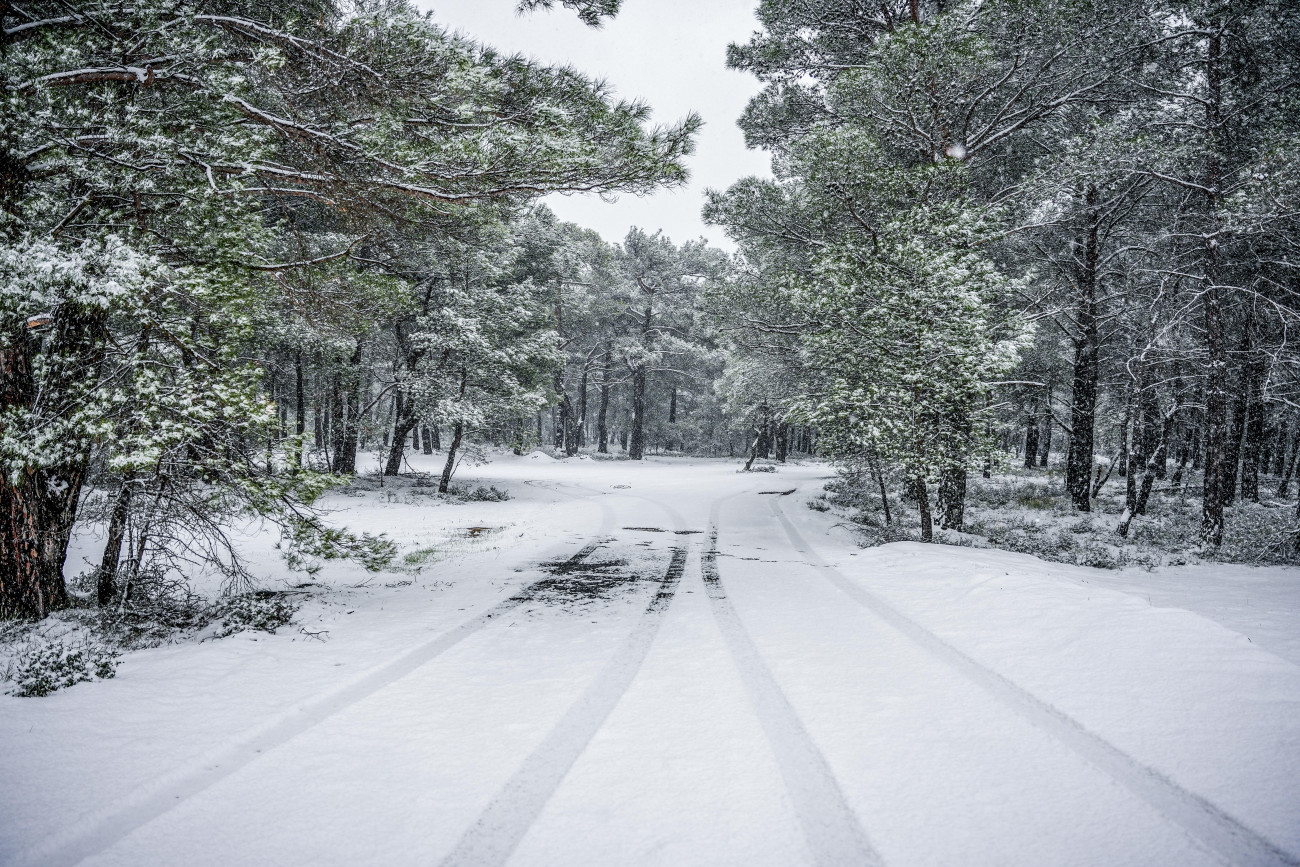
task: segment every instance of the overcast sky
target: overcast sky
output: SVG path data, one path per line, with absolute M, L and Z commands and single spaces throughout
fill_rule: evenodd
M 765 153 L 747 150 L 735 122 L 758 86 L 754 78 L 725 68 L 725 50 L 729 42 L 744 42 L 758 26 L 753 14 L 758 0 L 625 0 L 621 15 L 598 30 L 583 26 L 572 12 L 563 8 L 516 16 L 514 0 L 421 0 L 422 9 L 432 8 L 437 21 L 499 49 L 524 54 L 550 64 L 569 64 L 588 74 L 608 81 L 620 97 L 642 99 L 654 109 L 654 122 L 673 123 L 695 110 L 706 122 L 698 138 L 696 153 L 689 158 L 692 177 L 689 186 L 647 197 L 623 196 L 610 205 L 593 196 L 552 196 L 546 201 L 561 218 L 595 229 L 610 241 L 619 242 L 633 225 L 652 231 L 660 228 L 677 243 L 702 236 L 718 246 L 731 247 L 720 228 L 705 225 L 699 217 L 705 188 L 724 188 L 743 176 L 770 174 Z

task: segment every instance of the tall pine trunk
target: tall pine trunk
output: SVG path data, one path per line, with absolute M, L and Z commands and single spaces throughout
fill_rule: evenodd
M 356 470 L 356 456 L 360 431 L 360 412 L 362 343 L 358 340 L 344 370 L 334 377 L 334 403 L 331 414 L 333 445 L 332 471 L 339 474 L 354 474 Z
M 1223 478 L 1221 484 L 1221 498 L 1225 506 L 1233 503 L 1236 499 L 1242 447 L 1245 434 L 1247 417 L 1251 408 L 1249 390 L 1246 380 L 1246 372 L 1244 367 L 1238 377 L 1238 386 L 1232 400 L 1232 412 L 1223 461 Z M 1244 342 L 1242 347 L 1243 351 L 1249 352 L 1249 342 Z
M 914 491 L 917 501 L 920 520 L 921 542 L 933 542 L 933 522 L 927 486 L 924 478 L 918 477 L 913 482 Z
M 69 600 L 63 578 L 63 568 L 82 489 L 86 479 L 89 442 L 63 442 L 64 453 L 76 457 L 42 466 L 18 465 L 0 473 L 0 619 L 27 617 L 41 618 L 67 605 Z M 102 359 L 105 324 L 102 312 L 63 308 L 53 311 L 52 333 L 46 334 L 39 383 L 34 372 L 34 356 L 39 350 L 35 338 L 27 333 L 26 321 L 10 326 L 8 333 L 0 337 L 0 413 L 11 411 L 24 412 L 36 406 L 38 400 L 49 410 L 68 398 L 87 375 L 94 375 Z
M 1246 415 L 1242 451 L 1241 480 L 1240 489 L 1242 500 L 1259 503 L 1259 476 L 1266 415 L 1266 410 L 1263 400 L 1263 388 L 1266 375 L 1266 367 L 1263 359 L 1257 351 L 1251 350 L 1243 369 L 1243 375 L 1249 403 Z
M 1276 494 L 1278 498 L 1288 498 L 1291 481 L 1294 475 L 1297 455 L 1300 450 L 1300 422 L 1298 422 L 1292 438 L 1289 459 L 1286 459 L 1286 448 L 1282 448 L 1285 465 L 1281 480 Z
M 292 469 L 301 469 L 303 462 L 303 451 L 305 447 L 306 413 L 306 402 L 304 372 L 301 350 L 295 354 L 295 430 L 296 442 L 293 448 L 292 459 Z
M 643 460 L 645 445 L 645 425 L 647 374 L 645 365 L 641 364 L 634 368 L 632 374 L 632 414 L 631 427 L 627 451 L 628 457 L 634 460 Z
M 102 607 L 109 605 L 116 595 L 116 578 L 123 540 L 125 536 L 130 504 L 134 490 L 133 479 L 129 477 L 123 479 L 121 486 L 115 497 L 107 530 L 107 537 L 97 576 L 97 602 Z
M 395 399 L 395 413 L 392 439 L 384 472 L 386 476 L 398 476 L 404 456 L 407 438 L 419 423 L 415 415 L 415 401 L 406 396 L 399 387 Z
M 453 438 L 448 447 L 446 460 L 439 484 L 439 493 L 447 493 L 449 488 L 451 478 L 454 471 L 457 454 L 463 440 L 464 432 L 464 423 L 459 417 L 453 426 Z M 467 391 L 467 373 L 466 368 L 462 367 L 460 373 L 459 398 L 463 401 Z
M 1039 444 L 1039 466 L 1048 467 L 1054 432 L 1054 421 L 1052 413 L 1053 389 L 1053 384 L 1049 381 L 1045 387 L 1045 397 L 1042 409 L 1043 416 L 1040 429 Z
M 1071 436 L 1067 462 L 1066 485 L 1075 510 L 1089 512 L 1092 468 L 1094 457 L 1094 433 L 1099 371 L 1099 345 L 1097 283 L 1099 256 L 1099 218 L 1096 187 L 1090 184 L 1085 191 L 1086 223 L 1080 243 L 1080 267 L 1077 276 L 1078 297 L 1076 311 L 1078 334 L 1076 338 L 1071 403 Z
M 586 431 L 588 408 L 588 391 L 590 367 L 590 357 L 583 365 L 579 383 L 578 402 L 575 422 L 574 453 L 586 445 Z
M 1221 545 L 1224 529 L 1224 487 L 1227 446 L 1228 359 L 1226 341 L 1223 290 L 1219 282 L 1218 241 L 1221 170 L 1219 155 L 1222 148 L 1221 89 L 1221 43 L 1219 34 L 1209 36 L 1206 64 L 1208 95 L 1205 104 L 1206 129 L 1209 140 L 1205 170 L 1205 184 L 1209 224 L 1202 249 L 1203 272 L 1202 305 L 1204 339 L 1208 361 L 1205 390 L 1205 446 L 1201 538 L 1203 543 L 1215 546 Z
M 1039 442 L 1038 402 L 1034 400 L 1028 411 L 1025 432 L 1024 467 L 1033 469 L 1036 465 Z
M 612 351 L 607 341 L 604 355 L 597 423 L 598 443 L 597 452 L 607 454 L 609 441 L 607 425 L 607 419 L 611 390 Z

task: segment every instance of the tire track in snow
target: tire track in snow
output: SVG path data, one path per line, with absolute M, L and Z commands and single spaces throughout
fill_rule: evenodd
M 632 683 L 649 652 L 681 580 L 686 560 L 686 546 L 675 548 L 665 576 L 634 629 L 617 652 L 560 721 L 526 759 L 442 861 L 442 867 L 462 867 L 504 864 Z
M 760 723 L 772 747 L 815 863 L 827 867 L 865 867 L 885 864 L 848 803 L 830 767 L 810 736 L 758 651 L 722 587 L 717 564 L 717 520 L 720 503 L 715 505 L 710 520 L 708 546 L 702 556 L 703 579 L 716 621 L 738 669 Z
M 1103 772 L 1181 828 L 1190 837 L 1231 864 L 1300 866 L 1300 857 L 1286 851 L 1201 796 L 1191 792 L 1157 770 L 1142 763 L 1084 727 L 1080 722 L 1021 688 L 1006 677 L 991 670 L 917 623 L 881 598 L 853 582 L 819 556 L 797 530 L 774 498 L 769 505 L 795 548 L 834 586 L 899 632 L 981 688 L 985 692 Z
M 282 745 L 333 716 L 393 684 L 524 603 L 534 599 L 532 594 L 553 579 L 549 577 L 532 582 L 477 616 L 408 651 L 352 681 L 309 700 L 279 714 L 239 738 L 205 754 L 178 771 L 146 784 L 115 804 L 81 821 L 77 829 L 21 853 L 15 863 L 58 867 L 74 865 L 103 850 L 254 761 L 258 756 Z M 576 567 L 604 543 L 600 539 L 585 546 L 562 564 L 566 567 Z

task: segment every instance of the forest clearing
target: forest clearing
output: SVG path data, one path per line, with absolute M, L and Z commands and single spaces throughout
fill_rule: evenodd
M 170 0 L 3 0 L 0 25 L 0 864 L 888 865 L 1300 864 L 1300 352 L 1300 4 L 1288 0 Z
M 777 474 L 743 474 L 729 461 L 564 461 L 505 457 L 473 473 L 474 482 L 510 492 L 509 502 L 444 504 L 400 485 L 331 500 L 350 526 L 389 530 L 404 556 L 443 544 L 437 560 L 376 576 L 349 564 L 328 565 L 291 596 L 297 609 L 289 627 L 132 652 L 115 676 L 0 713 L 0 740 L 25 745 L 0 757 L 6 830 L 0 837 L 0 862 L 18 864 L 428 864 L 872 864 L 1291 864 L 1299 847 L 1299 598 L 1291 569 L 1242 569 L 1199 582 L 1211 567 L 1185 567 L 1148 602 L 1141 575 L 1045 563 L 1023 554 L 904 543 L 865 549 L 829 515 L 806 508 L 828 476 L 824 464 L 782 467 Z M 449 544 L 463 528 L 492 526 L 472 542 Z

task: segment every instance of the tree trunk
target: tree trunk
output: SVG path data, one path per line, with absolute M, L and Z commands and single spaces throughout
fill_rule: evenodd
M 62 572 L 87 469 L 85 458 L 47 466 L 16 465 L 8 473 L 0 473 L 0 619 L 27 617 L 42 618 L 69 603 Z M 6 341 L 0 341 L 0 413 L 29 410 L 41 394 L 49 401 L 75 393 L 75 385 L 98 367 L 102 358 L 105 323 L 102 314 L 74 309 L 54 310 L 53 333 L 46 336 L 46 349 L 42 353 L 39 384 L 34 373 L 33 357 L 39 349 L 25 329 L 26 323 L 0 325 L 11 329 Z M 90 444 L 72 442 L 67 452 L 87 454 Z
M 295 354 L 295 421 L 294 428 L 296 440 L 292 454 L 291 465 L 294 470 L 302 469 L 303 461 L 303 452 L 305 448 L 306 413 L 306 402 L 304 373 L 301 350 Z
M 967 470 L 965 466 L 953 463 L 945 467 L 940 475 L 938 494 L 941 528 L 960 531 L 964 523 L 964 504 L 967 486 Z
M 126 529 L 130 503 L 134 489 L 133 480 L 129 478 L 124 478 L 115 499 L 108 526 L 105 546 L 97 576 L 97 603 L 102 607 L 109 605 L 116 596 L 116 577 L 122 544 Z
M 462 420 L 458 419 L 453 426 L 453 437 L 447 451 L 447 459 L 440 479 L 438 491 L 443 494 L 448 492 L 451 478 L 454 471 L 457 453 L 462 443 L 464 432 L 464 425 Z M 460 373 L 459 397 L 463 400 L 467 390 L 467 370 L 462 366 Z
M 1259 503 L 1259 478 L 1262 446 L 1266 416 L 1266 408 L 1263 401 L 1263 386 L 1267 371 L 1264 361 L 1257 352 L 1252 350 L 1243 369 L 1248 402 L 1242 446 L 1241 499 Z
M 1031 469 L 1035 467 L 1039 445 L 1039 432 L 1038 405 L 1036 400 L 1029 408 L 1025 431 L 1024 466 Z
M 1077 276 L 1078 292 L 1076 315 L 1078 334 L 1076 338 L 1070 416 L 1071 435 L 1066 483 L 1074 508 L 1083 512 L 1089 512 L 1092 469 L 1094 457 L 1094 432 L 1099 370 L 1099 345 L 1097 283 L 1099 256 L 1099 215 L 1096 186 L 1089 184 L 1084 195 L 1087 218 L 1080 244 L 1080 268 Z
M 1174 415 L 1172 414 L 1164 421 L 1157 444 L 1146 464 L 1136 504 L 1135 514 L 1141 516 L 1146 514 L 1147 507 L 1154 483 L 1167 459 L 1168 445 L 1174 426 Z
M 675 424 L 677 420 L 677 390 L 675 385 L 671 389 L 668 423 Z
M 754 440 L 749 450 L 749 454 L 746 462 L 742 470 L 746 472 L 751 471 L 754 462 L 758 454 L 758 445 L 762 435 L 760 430 L 756 430 Z
M 1192 428 L 1189 439 L 1189 450 L 1191 453 L 1191 468 L 1193 472 L 1198 472 L 1202 470 L 1204 465 L 1204 446 L 1203 439 L 1202 426 L 1198 421 Z
M 584 364 L 580 378 L 575 430 L 575 446 L 574 453 L 586 445 L 586 431 L 588 408 L 588 391 L 590 364 L 590 358 Z
M 892 525 L 892 517 L 888 499 L 887 490 L 883 474 L 873 453 L 868 452 L 867 457 L 869 468 L 878 486 L 886 525 Z
M 1272 474 L 1280 477 L 1285 472 L 1288 461 L 1288 449 L 1291 441 L 1288 420 L 1284 418 L 1279 423 L 1275 443 L 1273 449 L 1273 455 Z
M 1228 438 L 1225 448 L 1223 464 L 1224 470 L 1221 492 L 1221 498 L 1225 506 L 1235 502 L 1239 477 L 1239 467 L 1247 417 L 1251 406 L 1250 404 L 1247 384 L 1243 381 L 1239 381 L 1237 389 L 1232 401 L 1232 420 L 1228 433 Z
M 776 444 L 776 458 L 778 462 L 785 463 L 789 452 L 789 425 L 782 423 L 777 425 L 775 434 Z
M 453 425 L 453 438 L 447 450 L 447 457 L 440 480 L 438 489 L 439 493 L 447 493 L 455 465 L 457 452 L 463 440 L 464 427 L 462 422 L 458 421 Z
M 1226 474 L 1228 366 L 1223 305 L 1223 290 L 1219 282 L 1218 242 L 1221 171 L 1219 156 L 1224 147 L 1221 111 L 1221 36 L 1214 32 L 1207 40 L 1206 70 L 1207 96 L 1205 103 L 1206 126 L 1210 141 L 1206 150 L 1205 185 L 1209 222 L 1203 247 L 1203 282 L 1202 301 L 1205 341 L 1208 358 L 1205 401 L 1206 409 L 1205 460 L 1201 537 L 1203 543 L 1215 546 L 1221 544 L 1223 535 L 1224 483 Z
M 344 370 L 335 375 L 333 386 L 331 418 L 333 452 L 331 470 L 337 474 L 354 474 L 356 470 L 356 456 L 360 431 L 360 391 L 359 370 L 362 354 L 361 340 L 358 340 L 353 353 Z
M 1039 439 L 1039 466 L 1048 467 L 1054 432 L 1054 422 L 1051 409 L 1053 396 L 1053 385 L 1049 382 L 1045 388 L 1045 400 L 1043 404 L 1043 414 Z
M 627 448 L 628 457 L 635 460 L 643 460 L 645 444 L 645 423 L 647 372 L 644 365 L 640 365 L 633 370 L 632 381 L 632 414 L 630 438 L 630 443 Z
M 399 474 L 404 455 L 408 435 L 418 426 L 418 420 L 414 414 L 415 402 L 405 396 L 399 387 L 395 399 L 395 407 L 393 433 L 384 473 L 387 476 L 395 476 Z
M 607 341 L 603 361 L 602 376 L 600 390 L 600 401 L 597 422 L 598 443 L 597 452 L 602 453 L 608 453 L 609 439 L 607 425 L 607 417 L 611 391 L 611 384 L 612 352 L 609 344 Z
M 1300 451 L 1300 423 L 1297 423 L 1290 449 L 1290 459 L 1285 461 L 1285 468 L 1277 492 L 1277 497 L 1285 499 L 1289 496 L 1290 483 L 1294 475 L 1297 456 Z
M 914 490 L 918 505 L 920 521 L 921 540 L 928 543 L 933 541 L 933 523 L 929 500 L 927 485 L 923 478 L 918 477 L 913 482 Z
M 433 433 L 436 429 L 436 426 L 432 426 L 426 423 L 421 425 L 422 431 L 422 452 L 426 455 L 432 455 L 435 449 L 435 438 Z

